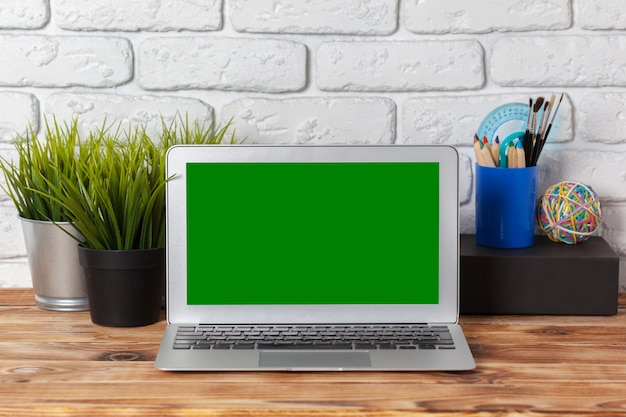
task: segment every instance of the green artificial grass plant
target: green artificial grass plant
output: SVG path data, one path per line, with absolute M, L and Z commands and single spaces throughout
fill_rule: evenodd
M 25 136 L 18 135 L 13 143 L 17 154 L 17 160 L 11 160 L 0 157 L 0 169 L 4 175 L 5 183 L 2 188 L 16 206 L 19 216 L 31 220 L 63 222 L 69 220 L 62 206 L 54 197 L 59 197 L 54 191 L 50 184 L 57 184 L 60 176 L 66 178 L 70 181 L 75 181 L 79 162 L 84 157 L 78 130 L 78 122 L 75 118 L 70 124 L 60 125 L 55 118 L 51 124 L 46 120 L 45 140 L 39 140 L 31 126 Z
M 46 181 L 48 192 L 38 191 L 41 195 L 54 201 L 66 212 L 69 221 L 84 238 L 80 243 L 83 247 L 102 250 L 126 250 L 159 248 L 165 246 L 165 188 L 167 181 L 165 169 L 165 154 L 171 145 L 187 143 L 221 143 L 229 125 L 214 132 L 213 125 L 206 127 L 195 121 L 191 127 L 188 120 L 180 118 L 180 124 L 175 121 L 170 126 L 163 125 L 163 133 L 156 144 L 146 133 L 145 126 L 139 125 L 122 130 L 119 124 L 115 130 L 105 124 L 91 133 L 88 139 L 80 144 L 80 158 L 76 166 L 76 176 L 59 170 L 55 179 Z M 234 132 L 230 141 L 235 142 Z

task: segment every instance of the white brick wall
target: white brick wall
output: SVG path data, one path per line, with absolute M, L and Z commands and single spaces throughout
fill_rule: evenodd
M 23 0 L 21 1 L 3 1 L 0 10 L 0 27 L 10 29 L 33 29 L 40 28 L 46 24 L 49 18 L 49 4 L 48 0 Z
M 140 95 L 127 96 L 111 94 L 94 94 L 54 93 L 47 99 L 45 107 L 45 114 L 51 121 L 53 115 L 59 120 L 70 120 L 77 118 L 79 122 L 79 134 L 86 136 L 90 130 L 102 126 L 103 116 L 108 122 L 121 123 L 124 128 L 129 125 L 144 124 L 148 125 L 147 134 L 156 137 L 161 131 L 161 122 L 165 121 L 168 125 L 178 116 L 188 116 L 190 121 L 195 119 L 209 126 L 214 116 L 214 111 L 212 107 L 200 100 L 173 96 L 162 95 L 158 96 L 150 95 Z
M 425 34 L 434 33 L 485 33 L 495 31 L 524 31 L 566 29 L 571 23 L 570 1 L 566 0 L 523 2 L 516 0 L 474 0 L 470 1 L 446 0 L 407 0 L 403 2 L 407 28 L 412 32 Z
M 397 0 L 365 0 L 345 2 L 338 2 L 334 0 L 321 0 L 305 2 L 296 2 L 268 0 L 230 0 L 230 19 L 235 29 L 241 32 L 292 33 L 369 35 L 386 35 L 391 33 L 397 28 Z
M 485 115 L 500 104 L 565 92 L 565 98 L 539 166 L 539 188 L 569 178 L 589 183 L 601 196 L 604 219 L 600 232 L 622 259 L 621 287 L 626 290 L 626 63 L 626 14 L 623 1 L 589 0 L 475 0 L 353 0 L 349 1 L 223 0 L 92 0 L 4 0 L 0 9 L 0 156 L 11 158 L 14 133 L 24 134 L 30 126 L 41 132 L 45 116 L 55 115 L 60 120 L 78 116 L 83 133 L 104 119 L 126 122 L 148 122 L 150 132 L 158 133 L 162 118 L 169 121 L 179 112 L 204 121 L 232 121 L 238 135 L 253 143 L 438 143 L 456 146 L 461 156 L 461 228 L 464 233 L 474 232 L 473 164 L 472 135 Z M 10 201 L 0 192 L 0 286 L 29 286 L 30 282 L 19 224 Z
M 498 84 L 504 86 L 550 86 L 583 87 L 626 86 L 626 72 L 622 71 L 626 63 L 626 36 L 558 36 L 542 37 L 511 37 L 499 39 L 494 46 L 490 66 L 492 78 Z
M 14 138 L 16 134 L 25 135 L 31 126 L 36 132 L 39 127 L 39 102 L 36 96 L 28 93 L 4 91 L 0 90 L 0 129 L 0 143 L 5 142 L 9 142 Z
M 419 42 L 353 41 L 325 43 L 319 47 L 316 58 L 317 82 L 319 89 L 333 91 L 416 91 L 439 90 L 460 90 L 475 89 L 481 87 L 484 81 L 482 48 L 477 41 L 423 41 Z
M 371 144 L 392 143 L 395 136 L 395 103 L 390 99 L 370 97 L 366 98 L 341 98 L 246 99 L 238 100 L 225 105 L 223 109 L 223 124 L 232 116 L 237 128 L 237 134 L 247 142 L 260 143 L 336 144 L 340 143 L 363 144 Z
M 306 82 L 306 50 L 304 45 L 289 41 L 206 37 L 176 38 L 153 38 L 145 40 L 139 47 L 138 57 L 139 65 L 139 85 L 147 90 L 210 89 L 262 92 L 270 93 L 302 90 Z
M 78 30 L 91 31 L 95 30 L 116 31 L 136 31 L 140 30 L 153 31 L 185 30 L 200 31 L 218 30 L 222 27 L 222 7 L 221 0 L 188 1 L 184 2 L 177 0 L 149 1 L 141 0 L 89 0 L 89 7 L 85 7 L 85 0 L 56 0 L 53 15 L 59 27 L 70 30 Z
M 6 35 L 0 37 L 0 86 L 21 87 L 27 86 L 42 87 L 71 87 L 75 86 L 96 87 L 114 87 L 125 83 L 133 77 L 133 57 L 131 44 L 127 39 L 116 37 L 80 37 L 74 36 Z

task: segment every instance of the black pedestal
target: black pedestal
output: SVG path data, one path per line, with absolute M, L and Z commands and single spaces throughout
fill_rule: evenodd
M 601 237 L 593 237 L 586 241 L 573 245 L 552 242 L 546 236 L 536 236 L 533 247 L 518 249 L 497 249 L 479 246 L 475 242 L 475 235 L 461 235 L 460 281 L 460 308 L 462 314 L 544 314 L 567 315 L 613 315 L 617 313 L 619 258 Z

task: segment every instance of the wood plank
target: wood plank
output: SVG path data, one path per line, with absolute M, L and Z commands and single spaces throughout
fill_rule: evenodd
M 4 288 L 0 290 L 0 306 L 34 306 L 34 293 L 32 289 L 28 288 Z
M 572 364 L 568 363 L 535 363 L 530 366 L 505 366 L 499 361 L 483 361 L 478 370 L 458 373 L 446 372 L 399 372 L 369 373 L 365 372 L 293 373 L 218 372 L 214 373 L 201 372 L 179 373 L 154 370 L 152 361 L 135 361 L 131 363 L 120 361 L 86 361 L 58 360 L 34 360 L 26 362 L 21 360 L 0 360 L 0 370 L 6 383 L 17 383 L 46 384 L 60 382 L 126 382 L 130 383 L 159 382 L 182 384 L 206 383 L 207 379 L 216 383 L 248 383 L 252 384 L 287 383 L 319 383 L 362 384 L 374 375 L 377 384 L 408 384 L 412 385 L 451 384 L 466 384 L 469 380 L 474 384 L 488 384 L 493 385 L 509 383 L 520 385 L 542 383 L 546 384 L 587 383 L 611 383 L 626 384 L 626 363 L 597 364 L 591 363 Z
M 165 372 L 154 369 L 154 361 L 165 322 L 139 328 L 109 328 L 92 324 L 88 313 L 61 313 L 44 311 L 33 306 L 32 290 L 4 290 L 0 291 L 0 416 L 122 415 L 145 416 L 171 415 L 236 416 L 352 416 L 397 417 L 434 414 L 438 416 L 523 416 L 588 415 L 609 416 L 626 415 L 626 296 L 620 294 L 620 311 L 617 316 L 599 317 L 526 316 L 463 316 L 462 323 L 478 365 L 477 370 L 465 372 L 347 372 L 343 373 L 217 372 Z
M 271 383 L 264 385 L 238 382 L 234 383 L 216 382 L 208 380 L 201 383 L 153 383 L 143 384 L 134 382 L 94 383 L 57 383 L 39 387 L 26 383 L 9 385 L 3 392 L 2 406 L 17 409 L 41 406 L 67 407 L 73 404 L 94 404 L 111 407 L 141 407 L 148 404 L 169 408 L 179 406 L 210 409 L 243 408 L 251 410 L 266 409 L 330 408 L 404 410 L 439 412 L 459 411 L 464 412 L 491 411 L 497 412 L 537 410 L 561 414 L 591 412 L 623 412 L 626 405 L 623 385 L 615 383 L 592 384 L 588 383 L 564 384 L 557 389 L 548 391 L 543 384 L 514 385 L 471 384 L 463 383 L 449 385 L 435 384 L 416 387 L 405 384 L 391 384 L 373 383 L 357 385 L 342 383 Z M 371 379 L 377 375 L 364 374 L 360 377 Z M 35 388 L 38 395 L 32 396 Z

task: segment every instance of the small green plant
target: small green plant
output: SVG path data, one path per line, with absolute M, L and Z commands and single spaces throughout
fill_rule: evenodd
M 209 125 L 199 122 L 196 118 L 191 124 L 187 114 L 184 118 L 178 112 L 173 120 L 169 125 L 163 118 L 161 119 L 162 131 L 159 145 L 162 150 L 166 151 L 172 146 L 182 144 L 219 144 L 223 142 L 232 123 L 232 119 L 222 127 L 217 125 L 213 121 Z M 234 144 L 237 140 L 233 131 L 230 136 L 229 144 Z
M 58 222 L 67 221 L 67 216 L 61 204 L 46 195 L 56 196 L 49 184 L 56 184 L 61 176 L 71 181 L 76 180 L 76 168 L 80 159 L 84 157 L 81 153 L 81 142 L 78 131 L 78 122 L 75 118 L 70 124 L 60 125 L 55 118 L 50 125 L 46 118 L 45 140 L 40 141 L 31 126 L 25 136 L 18 135 L 14 141 L 14 146 L 17 153 L 17 160 L 11 160 L 4 158 L 0 158 L 0 167 L 5 179 L 5 183 L 2 188 L 16 206 L 19 216 L 27 219 L 44 221 L 49 220 Z

